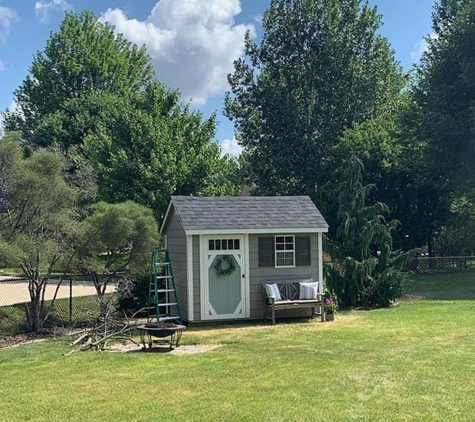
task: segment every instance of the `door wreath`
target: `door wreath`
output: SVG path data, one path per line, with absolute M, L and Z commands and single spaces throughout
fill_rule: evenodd
M 220 257 L 216 260 L 216 264 L 214 266 L 217 275 L 223 277 L 230 275 L 234 272 L 236 268 L 235 263 L 233 256 L 229 255 L 225 255 L 225 256 Z M 223 265 L 224 262 L 224 267 Z

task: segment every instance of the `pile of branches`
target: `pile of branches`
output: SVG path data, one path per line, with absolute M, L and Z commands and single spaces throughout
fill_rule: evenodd
M 136 331 L 136 327 L 141 324 L 143 320 L 134 319 L 136 315 L 144 311 L 141 309 L 130 317 L 124 313 L 122 317 L 116 313 L 108 312 L 102 317 L 92 317 L 87 328 L 73 334 L 76 338 L 71 342 L 72 350 L 64 356 L 67 356 L 79 351 L 93 350 L 98 351 L 104 350 L 109 342 L 116 341 L 128 341 L 138 345 L 140 344 L 133 338 Z

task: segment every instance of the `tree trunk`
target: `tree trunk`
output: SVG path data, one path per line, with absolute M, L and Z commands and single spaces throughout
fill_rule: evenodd
M 28 327 L 29 331 L 36 332 L 41 332 L 43 329 L 43 304 L 41 298 L 41 288 L 39 284 L 40 280 L 30 280 L 29 283 L 32 284 L 30 291 L 30 302 L 27 306 L 27 319 Z

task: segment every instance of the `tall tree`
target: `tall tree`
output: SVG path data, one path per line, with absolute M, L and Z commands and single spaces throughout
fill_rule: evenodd
M 358 157 L 364 165 L 366 178 L 372 182 L 377 188 L 370 194 L 389 206 L 392 217 L 400 221 L 397 233 L 400 247 L 407 249 L 424 246 L 431 242 L 436 227 L 447 218 L 447 208 L 449 201 L 446 190 L 433 181 L 427 158 L 428 142 L 421 141 L 420 126 L 420 112 L 410 91 L 401 95 L 397 111 L 391 116 L 383 115 L 347 129 L 332 151 L 333 167 L 337 169 L 336 179 L 341 180 L 342 174 L 348 165 L 348 160 L 352 157 Z M 331 179 L 326 188 L 331 190 L 333 197 L 338 197 L 338 183 Z M 327 214 L 330 219 L 336 216 L 337 204 Z M 337 221 L 333 221 L 333 226 L 337 227 Z
M 185 195 L 193 194 L 198 195 L 212 189 L 215 194 L 236 194 L 237 183 L 231 184 L 219 177 L 227 168 L 231 174 L 237 172 L 233 162 L 226 157 L 221 157 L 219 145 L 214 142 L 216 124 L 214 115 L 205 121 L 199 112 L 192 112 L 180 102 L 178 93 L 174 91 L 168 92 L 158 83 L 152 83 L 144 91 L 132 94 L 127 98 L 103 95 L 96 99 L 90 99 L 83 109 L 88 116 L 91 109 L 98 108 L 101 114 L 99 123 L 101 130 L 88 134 L 84 139 L 82 150 L 85 156 L 91 159 L 96 170 L 100 197 L 108 202 L 119 202 L 131 200 L 152 208 L 159 219 L 166 208 L 170 195 L 174 193 Z
M 329 289 L 343 306 L 355 306 L 368 305 L 387 306 L 402 294 L 403 283 L 407 275 L 399 270 L 410 257 L 412 253 L 405 254 L 392 252 L 393 243 L 392 236 L 398 221 L 388 219 L 389 209 L 386 204 L 371 199 L 371 195 L 374 185 L 363 185 L 363 178 L 364 169 L 361 160 L 353 156 L 348 162 L 340 186 L 338 198 L 339 207 L 338 212 L 339 224 L 335 241 L 329 242 L 329 248 L 334 262 L 328 271 L 327 284 Z
M 140 48 L 126 40 L 122 35 L 115 34 L 113 25 L 99 22 L 92 12 L 85 11 L 78 14 L 68 12 L 58 32 L 51 34 L 44 50 L 37 53 L 34 58 L 28 75 L 15 93 L 17 108 L 5 114 L 5 130 L 22 130 L 23 140 L 37 146 L 48 146 L 51 142 L 50 134 L 40 129 L 45 120 L 50 123 L 54 120 L 68 118 L 72 119 L 71 126 L 74 127 L 74 116 L 68 112 L 68 102 L 88 95 L 107 92 L 122 95 L 142 89 L 153 79 L 153 69 L 144 46 Z M 60 142 L 65 149 L 71 145 L 82 143 L 81 133 L 65 130 Z
M 251 175 L 263 193 L 298 194 L 313 192 L 316 185 L 321 185 L 327 180 L 329 172 L 329 156 L 331 149 L 346 128 L 384 112 L 391 113 L 395 97 L 404 85 L 404 78 L 387 40 L 378 34 L 381 20 L 375 8 L 360 0 L 272 0 L 269 8 L 264 14 L 262 24 L 264 33 L 260 45 L 252 42 L 249 32 L 246 36 L 246 58 L 235 61 L 234 72 L 228 77 L 232 91 L 227 95 L 225 113 L 235 124 L 238 141 L 247 149 Z
M 67 180 L 80 189 L 84 202 L 89 203 L 99 199 L 111 202 L 131 200 L 152 208 L 157 218 L 161 218 L 171 194 L 236 194 L 237 164 L 227 157 L 221 157 L 220 147 L 214 140 L 216 125 L 215 115 L 207 119 L 182 102 L 178 91 L 166 88 L 154 78 L 151 62 L 144 48 L 139 48 L 115 33 L 113 26 L 100 22 L 90 11 L 78 14 L 68 13 L 58 32 L 51 35 L 44 51 L 35 56 L 30 73 L 15 93 L 18 107 L 5 115 L 6 129 L 21 131 L 23 142 L 33 150 L 40 147 L 53 147 L 63 154 L 68 165 Z
M 423 56 L 418 71 L 418 78 L 416 90 L 416 98 L 422 111 L 424 135 L 429 143 L 428 154 L 431 166 L 433 180 L 448 190 L 454 198 L 466 194 L 473 198 L 475 194 L 473 187 L 475 183 L 475 55 L 475 0 L 441 0 L 436 4 L 433 16 L 433 35 L 427 39 L 428 49 Z

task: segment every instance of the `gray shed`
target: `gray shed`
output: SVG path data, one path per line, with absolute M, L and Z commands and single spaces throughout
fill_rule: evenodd
M 267 280 L 312 278 L 319 282 L 319 291 L 323 290 L 322 243 L 322 233 L 328 232 L 328 225 L 319 211 L 308 196 L 242 197 L 196 197 L 172 196 L 160 230 L 165 239 L 172 265 L 183 318 L 193 321 L 254 318 L 263 317 L 262 282 Z

